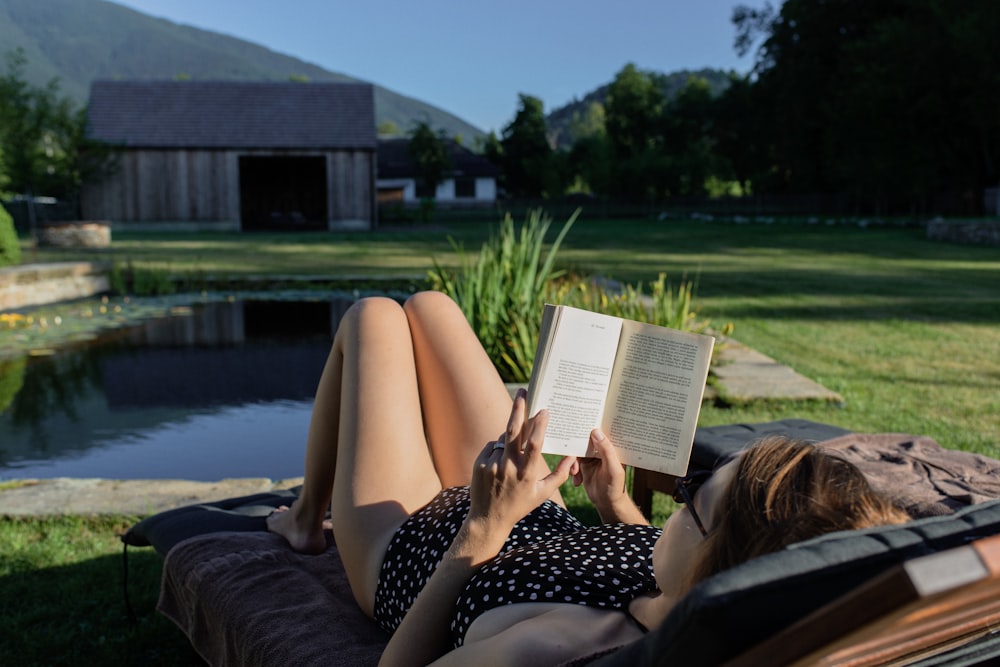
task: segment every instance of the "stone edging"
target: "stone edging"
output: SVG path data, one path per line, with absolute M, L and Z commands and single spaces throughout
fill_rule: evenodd
M 927 236 L 930 240 L 982 245 L 1000 245 L 1000 220 L 979 219 L 959 220 L 937 218 L 927 222 Z
M 110 268 L 106 262 L 61 262 L 59 263 L 34 264 L 0 268 L 0 312 L 14 309 L 88 297 L 108 291 L 111 287 L 108 275 Z
M 39 226 L 39 245 L 46 246 L 70 248 L 105 248 L 111 245 L 111 224 L 106 221 L 67 221 L 48 223 Z

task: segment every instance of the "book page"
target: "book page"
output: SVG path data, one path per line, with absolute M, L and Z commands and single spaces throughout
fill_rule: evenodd
M 547 408 L 550 413 L 543 452 L 563 455 L 586 456 L 591 430 L 600 425 L 623 321 L 619 318 L 569 307 L 546 305 L 546 311 L 553 308 L 552 329 L 541 331 L 539 349 L 533 370 L 528 400 L 529 414 L 534 415 L 539 409 Z M 546 312 L 542 325 L 549 319 Z
M 536 396 L 536 386 L 540 380 L 541 370 L 545 367 L 549 354 L 559 308 L 551 304 L 545 304 L 539 330 L 539 336 L 527 391 L 527 406 L 529 414 L 533 415 L 539 409 L 532 403 Z
M 614 378 L 609 393 L 605 417 L 602 428 L 618 449 L 624 464 L 680 476 L 686 472 L 714 344 L 714 337 L 630 321 L 624 321 Z

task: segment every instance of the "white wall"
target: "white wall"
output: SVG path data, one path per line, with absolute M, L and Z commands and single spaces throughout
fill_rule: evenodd
M 438 186 L 435 193 L 436 199 L 442 202 L 463 201 L 490 202 L 495 201 L 497 194 L 496 181 L 492 178 L 477 178 L 475 186 L 475 197 L 471 200 L 467 198 L 458 201 L 455 196 L 455 184 L 454 179 L 447 179 Z M 415 180 L 410 178 L 402 178 L 400 179 L 378 179 L 378 188 L 403 188 L 404 202 L 412 203 L 417 201 Z
M 437 200 L 442 201 L 451 201 L 455 199 L 455 184 L 454 179 L 447 179 L 438 185 L 435 195 Z
M 496 182 L 494 178 L 476 178 L 475 199 L 478 201 L 495 201 L 497 196 Z

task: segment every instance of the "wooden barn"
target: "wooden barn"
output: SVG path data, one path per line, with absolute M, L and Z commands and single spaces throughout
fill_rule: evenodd
M 373 90 L 371 84 L 340 83 L 284 83 L 221 81 L 97 81 L 91 86 L 88 135 L 118 147 L 116 165 L 109 176 L 85 187 L 80 199 L 85 219 L 108 220 L 119 229 L 309 230 L 372 229 L 376 222 L 376 145 Z

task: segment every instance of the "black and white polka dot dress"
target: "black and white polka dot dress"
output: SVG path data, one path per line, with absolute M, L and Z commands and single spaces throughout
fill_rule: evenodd
M 517 524 L 497 557 L 483 566 L 470 580 L 457 602 L 452 627 L 455 647 L 461 645 L 470 624 L 485 611 L 512 603 L 539 602 L 558 602 L 621 610 L 636 596 L 656 590 L 651 561 L 652 548 L 661 531 L 650 526 L 620 524 L 586 527 L 559 505 L 547 501 Z M 469 510 L 469 495 L 466 486 L 443 490 L 433 501 L 410 517 L 397 532 L 386 551 L 376 593 L 375 618 L 385 630 L 394 631 L 451 544 Z

